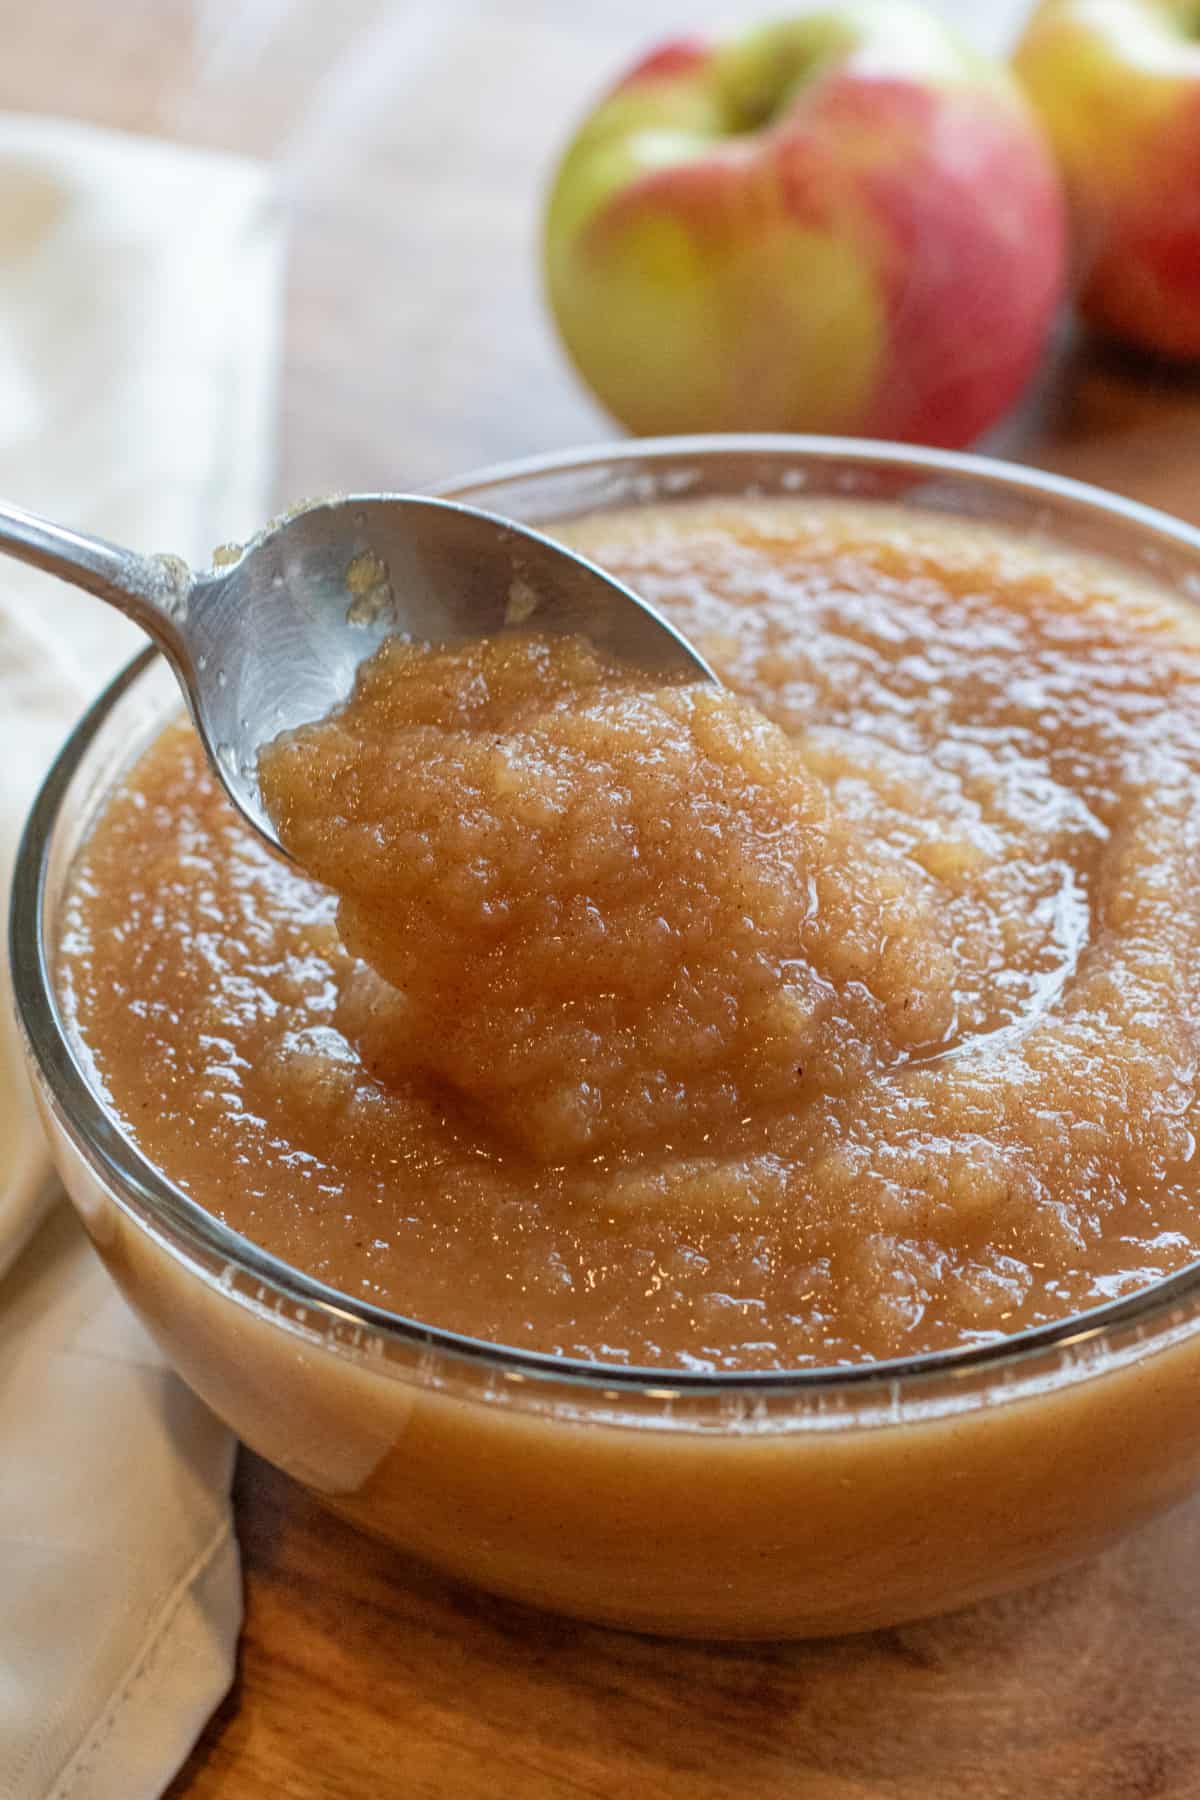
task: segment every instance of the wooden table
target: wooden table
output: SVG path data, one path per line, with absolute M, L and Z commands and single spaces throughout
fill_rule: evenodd
M 236 1686 L 171 1791 L 177 1800 L 335 1800 L 394 1794 L 408 1800 L 567 1800 L 567 1796 L 780 1800 L 1127 1800 L 1200 1795 L 1200 1504 L 1179 1511 L 1092 1566 L 1035 1591 L 930 1624 L 834 1644 L 737 1648 L 654 1643 L 543 1618 L 448 1586 L 326 1517 L 304 1493 L 249 1454 L 242 1456 L 235 1493 L 246 1572 L 247 1617 Z M 62 0 L 38 10 L 1 0 L 0 105 L 37 108 L 266 156 L 277 163 L 292 229 L 278 497 L 419 483 L 493 460 L 613 435 L 562 363 L 539 305 L 534 251 L 539 191 L 557 145 L 588 96 L 634 48 L 673 28 L 729 12 L 725 0 L 602 0 L 438 0 L 438 5 L 316 0 Z M 1045 388 L 997 438 L 1003 448 L 1200 518 L 1200 385 L 1069 344 Z M 963 0 L 978 29 L 996 37 L 1010 8 Z

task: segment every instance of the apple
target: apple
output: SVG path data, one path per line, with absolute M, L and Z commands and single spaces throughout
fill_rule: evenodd
M 635 433 L 795 430 L 859 433 L 957 447 L 975 438 L 1015 401 L 1039 359 L 1063 289 L 1066 222 L 1060 183 L 1033 113 L 1008 71 L 965 48 L 941 22 L 906 0 L 852 0 L 722 42 L 693 38 L 669 43 L 638 62 L 586 119 L 557 167 L 544 218 L 544 260 L 549 303 L 570 357 L 604 404 Z
M 1037 9 L 1018 47 L 1014 64 L 1043 120 L 1059 158 L 1076 227 L 1081 313 L 1099 328 L 1157 352 L 1188 359 L 1200 354 L 1200 8 L 1174 0 L 1048 0 Z

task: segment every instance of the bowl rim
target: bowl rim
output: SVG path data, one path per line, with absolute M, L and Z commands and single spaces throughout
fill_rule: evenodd
M 438 1351 L 457 1363 L 489 1367 L 512 1380 L 544 1380 L 580 1388 L 659 1397 L 710 1395 L 755 1399 L 867 1394 L 987 1376 L 1007 1376 L 1047 1353 L 1102 1349 L 1129 1329 L 1179 1322 L 1164 1315 L 1200 1299 L 1200 1258 L 1132 1294 L 986 1343 L 870 1362 L 783 1369 L 706 1371 L 600 1362 L 513 1346 L 425 1323 L 350 1295 L 301 1271 L 222 1223 L 159 1172 L 123 1131 L 89 1079 L 57 1003 L 42 920 L 59 808 L 101 728 L 121 699 L 161 657 L 148 645 L 109 682 L 70 732 L 37 793 L 20 838 L 11 891 L 8 943 L 16 1017 L 26 1045 L 75 1148 L 100 1176 L 124 1212 L 179 1254 L 176 1237 L 191 1258 L 215 1256 L 324 1320 L 342 1335 L 348 1325 L 412 1351 Z M 500 484 L 613 464 L 664 463 L 679 457 L 780 456 L 826 464 L 845 462 L 976 480 L 984 486 L 1072 504 L 1164 539 L 1200 559 L 1200 530 L 1160 510 L 1084 482 L 997 458 L 868 439 L 777 434 L 723 434 L 612 441 L 493 464 L 436 486 L 439 496 L 459 499 Z

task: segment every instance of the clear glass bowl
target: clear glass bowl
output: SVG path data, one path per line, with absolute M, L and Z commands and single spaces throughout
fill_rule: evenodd
M 875 1365 L 753 1376 L 679 1374 L 574 1363 L 475 1341 L 390 1314 L 323 1286 L 226 1229 L 147 1164 L 113 1119 L 59 1013 L 53 977 L 58 911 L 73 857 L 115 780 L 179 702 L 163 663 L 147 653 L 117 679 L 77 727 L 45 783 L 23 838 L 10 923 L 17 1008 L 40 1105 L 61 1175 L 98 1250 L 123 1291 L 187 1381 L 248 1443 L 368 1531 L 496 1592 L 591 1619 L 658 1633 L 725 1636 L 814 1635 L 888 1625 L 995 1594 L 1087 1556 L 1200 1483 L 1200 1271 L 1194 1266 L 1130 1298 L 990 1346 Z M 757 438 L 638 442 L 522 463 L 457 483 L 446 492 L 542 526 L 599 509 L 709 495 L 834 494 L 1007 523 L 1148 571 L 1200 603 L 1200 532 L 1097 490 L 981 459 L 850 441 Z

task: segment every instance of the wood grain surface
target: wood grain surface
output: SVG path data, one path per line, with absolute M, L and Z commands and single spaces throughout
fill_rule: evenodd
M 932 1623 L 840 1643 L 732 1648 L 654 1642 L 554 1621 L 449 1586 L 328 1517 L 290 1481 L 244 1453 L 236 1489 L 248 1608 L 236 1686 L 170 1791 L 175 1800 L 359 1800 L 389 1794 L 417 1800 L 567 1800 L 567 1796 L 781 1800 L 1175 1800 L 1200 1795 L 1200 1502 L 1176 1512 L 1095 1564 L 1034 1591 Z M 648 41 L 735 11 L 726 0 L 457 0 L 389 5 L 379 0 L 57 0 L 38 9 L 1 0 L 0 106 L 50 111 L 268 157 L 277 167 L 291 245 L 278 496 L 423 483 L 494 460 L 616 435 L 564 367 L 540 306 L 534 253 L 540 192 L 556 148 L 591 93 Z M 1051 374 L 995 446 L 1200 519 L 1200 384 L 1067 335 Z M 973 0 L 953 8 L 976 35 L 997 42 L 1011 26 L 1014 6 Z

